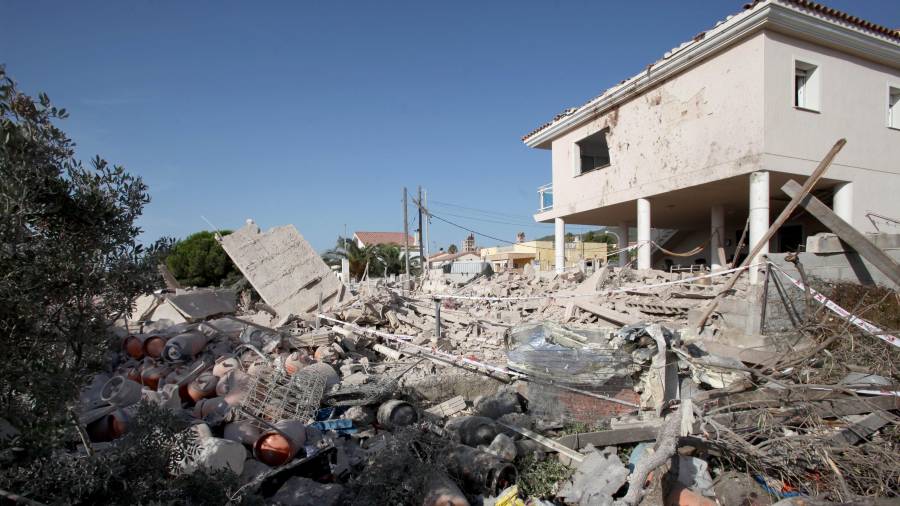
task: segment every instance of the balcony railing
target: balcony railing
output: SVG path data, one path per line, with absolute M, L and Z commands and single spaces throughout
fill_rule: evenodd
M 543 212 L 549 210 L 553 208 L 553 194 L 552 183 L 548 183 L 538 188 L 539 200 L 539 212 Z

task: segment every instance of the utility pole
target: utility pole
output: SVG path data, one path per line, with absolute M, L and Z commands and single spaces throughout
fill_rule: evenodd
M 408 222 L 408 199 L 406 186 L 403 189 L 403 208 L 404 230 L 404 247 L 405 253 L 404 257 L 405 261 L 405 267 L 406 281 L 404 281 L 404 287 L 408 282 L 410 274 L 409 257 L 409 245 Z
M 423 190 L 422 202 L 422 206 L 425 212 L 425 220 L 424 227 L 425 225 L 424 240 L 425 238 L 424 250 L 426 258 L 430 255 L 429 231 L 430 217 L 427 207 L 427 190 Z
M 424 276 L 425 272 L 425 259 L 424 254 L 423 231 L 423 217 L 422 194 L 422 189 L 420 185 L 418 187 L 418 197 L 417 201 L 419 225 L 418 230 L 419 254 L 421 271 L 421 275 Z

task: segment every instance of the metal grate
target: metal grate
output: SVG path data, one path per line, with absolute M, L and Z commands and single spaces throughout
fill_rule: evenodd
M 294 420 L 309 421 L 319 407 L 325 388 L 325 378 L 318 374 L 302 370 L 293 375 L 286 374 L 283 370 L 266 367 L 261 367 L 250 375 L 247 392 L 238 411 L 240 419 L 246 419 L 261 425 L 260 420 L 273 424 L 283 420 Z

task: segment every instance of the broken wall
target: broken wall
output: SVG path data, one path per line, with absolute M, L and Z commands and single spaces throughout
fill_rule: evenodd
M 282 317 L 292 314 L 298 315 L 315 311 L 321 294 L 324 311 L 341 298 L 344 286 L 309 243 L 304 239 L 293 225 L 275 227 L 262 234 L 257 224 L 249 221 L 243 228 L 221 238 L 221 243 L 226 252 L 267 304 L 273 307 Z
M 538 215 L 542 220 L 571 214 L 724 178 L 758 169 L 758 156 L 763 146 L 763 35 L 758 34 L 728 49 L 654 89 L 552 141 L 553 190 L 554 206 L 551 211 Z M 608 127 L 611 166 L 576 176 L 572 147 L 575 142 Z

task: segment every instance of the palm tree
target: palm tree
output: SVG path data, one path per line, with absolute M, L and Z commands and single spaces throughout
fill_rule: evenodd
M 395 245 L 377 245 L 375 254 L 379 264 L 377 274 L 385 276 L 400 274 L 405 271 L 405 267 L 403 255 L 401 249 Z
M 360 247 L 355 240 L 348 238 L 338 237 L 337 242 L 335 247 L 326 251 L 322 256 L 326 264 L 333 266 L 340 266 L 343 259 L 348 259 L 349 265 L 350 277 L 355 280 L 360 280 L 364 274 L 368 264 L 369 272 L 378 272 L 373 269 L 377 267 L 376 247 L 370 246 L 366 246 Z

